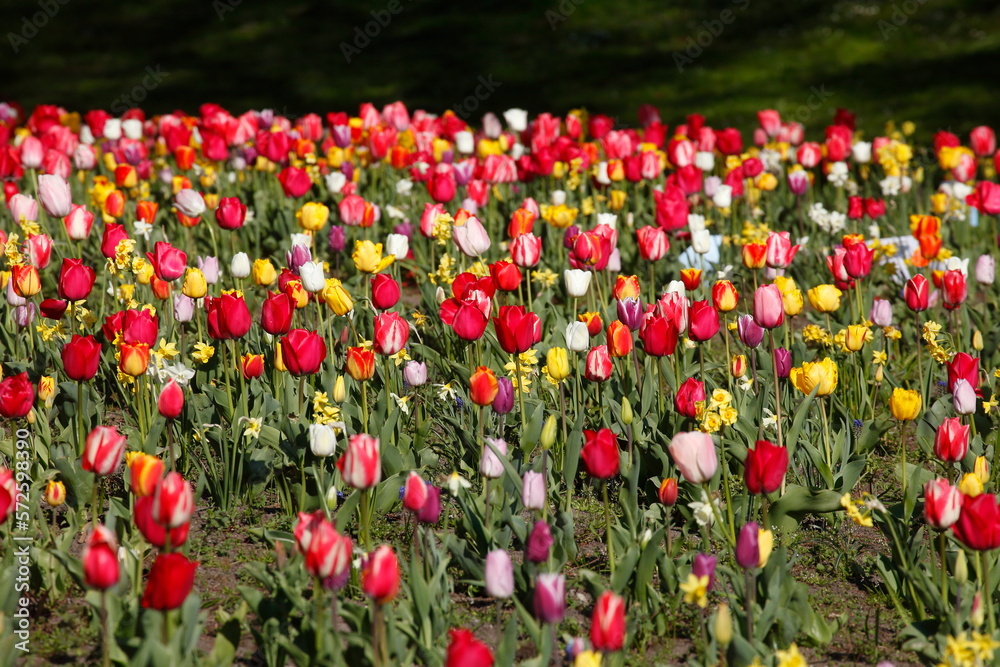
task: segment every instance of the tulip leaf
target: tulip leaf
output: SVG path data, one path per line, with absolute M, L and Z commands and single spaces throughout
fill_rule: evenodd
M 808 513 L 826 513 L 841 510 L 840 500 L 843 494 L 830 490 L 813 489 L 795 485 L 789 485 L 784 493 L 770 508 L 770 520 L 773 525 L 781 526 L 785 530 L 794 531 L 799 520 Z
M 527 428 L 522 431 L 520 441 L 521 446 L 525 454 L 525 458 L 529 459 L 532 453 L 539 442 L 544 419 L 545 407 L 544 402 L 537 402 L 532 409 L 528 407 L 534 401 L 525 400 L 525 407 L 529 412 L 530 416 L 527 424 Z
M 623 556 L 619 557 L 616 562 L 614 575 L 610 578 L 610 588 L 617 593 L 621 594 L 631 578 L 640 555 L 638 545 L 632 544 L 628 549 Z
M 816 396 L 820 386 L 818 383 L 810 393 L 803 400 L 795 410 L 792 425 L 785 436 L 784 441 L 784 445 L 788 448 L 790 457 L 794 454 L 795 450 L 803 424 L 808 414 L 810 405 Z
M 518 630 L 519 626 L 518 624 L 517 615 L 511 615 L 508 621 L 502 637 L 496 649 L 495 664 L 500 665 L 513 665 L 517 648 Z

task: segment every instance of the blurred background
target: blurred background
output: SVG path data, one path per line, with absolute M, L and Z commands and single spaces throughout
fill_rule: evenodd
M 395 100 L 436 113 L 455 107 L 476 124 L 483 113 L 519 106 L 534 114 L 584 107 L 634 125 L 639 104 L 654 103 L 671 126 L 693 111 L 704 114 L 711 125 L 752 128 L 756 109 L 774 108 L 814 130 L 827 124 L 838 106 L 857 112 L 859 128 L 879 133 L 888 119 L 913 121 L 924 138 L 939 128 L 964 134 L 976 124 L 1000 125 L 1000 5 L 993 0 L 898 0 L 891 2 L 836 2 L 813 0 L 716 0 L 697 2 L 594 0 L 482 0 L 460 4 L 449 0 L 287 1 L 279 4 L 253 0 L 151 0 L 126 4 L 116 0 L 6 0 L 0 8 L 0 100 L 19 101 L 27 110 L 39 103 L 55 103 L 80 112 L 101 107 L 117 114 L 134 105 L 153 113 L 182 109 L 194 112 L 202 102 L 218 102 L 234 113 L 267 106 L 287 115 L 343 110 L 353 112 L 365 100 L 379 106 Z

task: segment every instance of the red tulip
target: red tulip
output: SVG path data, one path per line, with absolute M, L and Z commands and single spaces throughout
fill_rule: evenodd
M 701 342 L 709 340 L 718 333 L 720 326 L 718 311 L 706 299 L 692 303 L 689 309 L 689 335 L 692 340 Z
M 323 511 L 319 510 L 312 514 L 300 513 L 294 531 L 296 543 L 300 551 L 304 555 L 306 569 L 313 576 L 322 579 L 341 576 L 350 568 L 352 553 L 352 541 L 348 536 L 339 534 L 332 523 L 327 520 Z
M 154 315 L 147 309 L 122 311 L 105 319 L 105 324 L 101 329 L 109 343 L 117 344 L 123 342 L 132 344 L 141 343 L 151 347 L 156 344 L 158 336 L 158 317 Z
M 979 373 L 980 359 L 963 352 L 959 352 L 946 364 L 948 375 L 948 391 L 954 394 L 955 384 L 959 379 L 964 379 L 970 384 L 973 389 L 978 389 L 980 382 Z
M 82 553 L 84 580 L 88 587 L 104 591 L 117 585 L 120 575 L 120 564 L 118 558 L 118 546 L 114 533 L 103 525 L 97 524 L 90 534 Z
M 845 270 L 852 279 L 861 279 L 867 277 L 871 270 L 874 250 L 868 248 L 864 242 L 852 243 L 846 250 L 843 261 Z
M 591 348 L 588 353 L 585 366 L 585 378 L 590 381 L 602 382 L 609 379 L 613 370 L 613 364 L 606 345 L 599 345 Z
M 542 238 L 536 237 L 533 233 L 529 232 L 517 236 L 511 243 L 509 247 L 513 262 L 516 266 L 524 268 L 533 267 L 537 265 L 540 258 L 542 246 Z
M 153 253 L 146 253 L 148 259 L 154 269 L 156 276 L 161 280 L 169 282 L 180 277 L 185 273 L 187 258 L 186 253 L 166 242 L 159 241 L 155 244 Z
M 219 227 L 225 230 L 235 230 L 241 228 L 244 224 L 247 212 L 247 208 L 238 197 L 224 197 L 219 202 L 218 206 L 215 211 L 215 217 Z
M 604 428 L 599 431 L 584 430 L 585 443 L 581 450 L 581 459 L 588 474 L 593 477 L 600 479 L 607 479 L 619 474 L 619 450 L 617 438 L 609 428 Z
M 522 275 L 518 266 L 505 260 L 501 260 L 490 265 L 490 273 L 496 288 L 505 292 L 512 292 L 517 290 L 521 283 Z
M 371 280 L 372 296 L 372 302 L 376 309 L 383 310 L 387 310 L 395 305 L 400 299 L 401 292 L 399 283 L 389 275 L 379 273 Z
M 382 545 L 366 558 L 363 566 L 361 582 L 364 593 L 375 600 L 379 604 L 385 604 L 392 601 L 398 592 L 400 585 L 400 573 L 398 559 L 391 546 Z
M 157 485 L 152 496 L 151 514 L 155 522 L 166 528 L 176 528 L 189 522 L 194 510 L 194 498 L 192 486 L 179 472 L 171 471 Z
M 290 166 L 285 168 L 279 173 L 277 178 L 284 192 L 287 197 L 300 197 L 306 194 L 313 185 L 312 181 L 308 173 L 304 169 Z
M 781 325 L 784 320 L 784 305 L 782 293 L 776 284 L 769 284 L 758 287 L 754 295 L 753 317 L 756 324 L 764 329 L 773 329 Z
M 222 297 L 206 297 L 205 302 L 207 317 L 207 325 L 209 336 L 217 340 L 225 340 L 241 338 L 249 332 L 252 322 L 250 312 L 244 299 L 241 295 L 223 293 Z
M 620 651 L 623 645 L 625 636 L 625 606 L 623 598 L 606 589 L 599 597 L 593 611 L 590 632 L 591 642 L 595 650 L 607 652 Z
M 86 299 L 89 295 L 96 279 L 96 273 L 93 268 L 84 264 L 81 259 L 64 258 L 62 264 L 57 285 L 60 298 L 70 301 L 78 301 Z
M 96 426 L 86 438 L 83 456 L 82 466 L 84 471 L 90 471 L 99 476 L 104 476 L 112 474 L 121 462 L 127 442 L 125 436 L 119 434 L 115 427 L 103 426 Z
M 693 377 L 689 377 L 681 384 L 676 393 L 674 399 L 675 408 L 677 412 L 686 417 L 693 419 L 697 417 L 697 403 L 706 401 L 706 394 L 703 382 Z
M 501 306 L 498 317 L 493 319 L 496 335 L 501 348 L 509 354 L 519 354 L 526 351 L 541 340 L 541 323 L 537 314 L 526 311 L 523 306 Z
M 925 496 L 924 513 L 925 519 L 929 525 L 938 530 L 944 530 L 954 525 L 959 518 L 962 506 L 962 494 L 957 487 L 953 487 L 944 479 L 936 479 L 926 483 L 924 490 Z
M 158 398 L 157 405 L 159 413 L 167 419 L 175 419 L 180 415 L 183 410 L 184 404 L 184 394 L 183 390 L 176 380 L 171 377 L 161 390 Z
M 260 323 L 264 331 L 272 335 L 283 335 L 290 330 L 295 307 L 295 300 L 288 294 L 281 292 L 270 292 L 264 300 L 261 307 Z
M 147 585 L 142 598 L 142 607 L 165 611 L 173 610 L 180 607 L 192 590 L 198 563 L 190 561 L 180 553 L 160 553 L 149 571 Z
M 670 246 L 668 237 L 666 232 L 662 228 L 647 225 L 637 230 L 636 234 L 638 247 L 640 255 L 645 261 L 656 261 L 663 258 L 669 250 Z
M 288 371 L 295 376 L 303 376 L 318 372 L 327 355 L 327 348 L 323 337 L 314 331 L 309 331 L 302 329 L 294 329 L 280 340 L 282 360 Z
M 377 485 L 381 479 L 380 445 L 379 439 L 366 434 L 356 434 L 350 437 L 347 448 L 336 464 L 342 475 L 343 481 L 349 486 L 356 489 L 366 489 Z
M 479 365 L 470 377 L 470 391 L 469 389 L 470 400 L 477 405 L 482 406 L 491 405 L 496 397 L 499 391 L 498 379 L 493 371 L 487 367 Z
M 678 339 L 679 333 L 675 322 L 661 315 L 647 315 L 643 320 L 639 330 L 639 338 L 643 344 L 643 349 L 647 355 L 658 357 L 668 356 L 674 353 Z
M 65 372 L 70 379 L 77 381 L 88 381 L 96 375 L 101 358 L 101 345 L 91 336 L 85 336 L 73 335 L 72 339 L 63 346 L 61 354 Z
M 18 495 L 17 483 L 14 476 L 14 472 L 5 468 L 0 467 L 0 526 L 4 523 L 11 512 L 16 506 L 16 499 Z
M 404 508 L 412 512 L 418 512 L 423 508 L 428 496 L 428 485 L 418 473 L 414 472 L 410 472 L 405 482 L 402 500 Z
M 959 270 L 946 270 L 942 280 L 943 304 L 946 309 L 953 310 L 961 306 L 965 301 L 968 295 L 967 278 L 966 274 Z
M 146 540 L 152 545 L 162 549 L 167 545 L 167 529 L 155 521 L 153 517 L 153 495 L 137 497 L 134 505 L 133 518 L 135 524 Z M 190 531 L 190 522 L 188 522 L 169 530 L 169 544 L 172 549 L 178 548 L 186 542 Z
M 909 309 L 915 312 L 921 312 L 927 309 L 929 305 L 929 285 L 926 277 L 921 274 L 917 274 L 908 280 L 904 288 L 904 298 Z
M 687 225 L 687 219 L 690 211 L 686 195 L 683 189 L 674 185 L 666 185 L 663 191 L 654 190 L 655 219 L 656 225 L 665 231 L 680 229 Z
M 68 306 L 68 302 L 64 300 L 54 299 L 49 298 L 42 301 L 39 305 L 39 311 L 43 317 L 54 320 L 59 320 L 63 317 Z
M 994 494 L 983 493 L 975 497 L 964 496 L 962 504 L 960 515 L 957 521 L 952 527 L 956 537 L 968 548 L 978 551 L 987 551 L 1000 547 L 1000 507 Z
M 447 650 L 445 667 L 492 667 L 494 663 L 494 658 L 489 648 L 475 637 L 471 631 L 464 629 L 449 629 L 450 641 Z
M 768 441 L 758 440 L 753 450 L 748 449 L 747 456 L 744 462 L 744 480 L 748 491 L 754 495 L 771 493 L 780 488 L 788 466 L 788 452 L 786 448 L 775 445 Z
M 993 129 L 987 126 L 979 126 L 970 131 L 970 145 L 977 157 L 988 157 L 992 155 L 996 149 L 996 137 Z
M 374 351 L 379 354 L 394 355 L 407 345 L 409 333 L 409 323 L 396 312 L 385 312 L 374 316 Z
M 35 397 L 34 387 L 30 381 L 26 372 L 21 373 L 0 380 L 0 417 L 11 419 L 25 417 L 30 411 L 33 405 Z
M 676 478 L 664 478 L 658 490 L 658 499 L 663 505 L 672 506 L 676 503 L 679 489 Z

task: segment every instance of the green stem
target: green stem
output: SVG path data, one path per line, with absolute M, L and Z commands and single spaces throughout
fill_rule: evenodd
M 610 506 L 608 491 L 608 484 L 605 480 L 602 485 L 602 491 L 606 532 L 608 559 L 610 576 L 613 578 L 615 570 L 615 562 L 613 541 Z
M 515 353 L 514 357 L 517 377 L 516 388 L 519 404 L 519 409 L 522 425 L 522 433 L 527 432 L 527 418 L 525 410 L 523 384 L 523 378 L 521 368 L 520 355 Z

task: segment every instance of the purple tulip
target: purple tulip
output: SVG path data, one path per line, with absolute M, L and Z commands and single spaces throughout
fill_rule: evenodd
M 498 392 L 492 405 L 493 411 L 498 414 L 504 415 L 508 413 L 513 409 L 514 401 L 514 392 L 512 383 L 510 379 L 506 377 L 502 377 L 498 379 Z
M 554 542 L 549 525 L 544 520 L 540 520 L 535 523 L 529 536 L 526 548 L 526 557 L 528 561 L 535 563 L 542 563 L 548 560 L 551 547 Z
M 741 342 L 749 348 L 756 349 L 761 344 L 764 334 L 764 329 L 755 322 L 753 316 L 749 314 L 743 314 L 737 320 L 737 330 Z
M 638 330 L 641 324 L 643 315 L 642 304 L 638 297 L 628 297 L 617 301 L 617 311 L 618 319 L 632 331 Z
M 436 524 L 440 518 L 441 510 L 440 488 L 433 486 L 427 486 L 427 498 L 421 510 L 417 514 L 417 518 L 421 523 L 430 524 Z
M 427 365 L 423 362 L 411 361 L 406 364 L 403 371 L 404 379 L 409 387 L 416 387 L 421 386 L 427 382 Z
M 183 294 L 175 294 L 173 306 L 174 317 L 176 321 L 182 323 L 191 321 L 193 317 L 195 309 L 195 300 Z
M 297 244 L 292 246 L 291 250 L 286 252 L 286 261 L 290 270 L 297 274 L 302 265 L 308 262 L 312 261 L 311 251 L 306 245 Z
M 876 298 L 873 302 L 870 312 L 870 319 L 875 325 L 883 327 L 891 326 L 892 322 L 892 308 L 889 300 Z
M 755 522 L 750 522 L 743 526 L 738 536 L 736 546 L 736 561 L 739 566 L 745 569 L 751 569 L 757 567 L 760 559 L 759 540 L 759 525 Z
M 555 573 L 543 573 L 538 575 L 534 596 L 534 609 L 535 615 L 542 623 L 558 623 L 563 619 L 565 612 L 565 576 Z
M 571 225 L 564 231 L 563 245 L 568 249 L 573 250 L 575 238 L 580 234 L 581 230 L 577 225 Z
M 197 262 L 198 267 L 202 272 L 208 285 L 213 285 L 217 284 L 220 276 L 218 257 L 209 256 L 204 258 L 199 256 Z
M 777 369 L 777 374 L 780 379 L 788 379 L 792 365 L 792 361 L 791 352 L 785 348 L 777 347 L 774 351 L 773 360 Z
M 336 253 L 343 252 L 346 246 L 346 233 L 343 227 L 338 225 L 333 225 L 329 233 L 328 240 L 331 249 Z
M 708 576 L 708 587 L 709 591 L 714 585 L 715 581 L 715 571 L 718 557 L 702 553 L 700 553 L 695 556 L 692 568 L 692 573 L 697 577 Z

